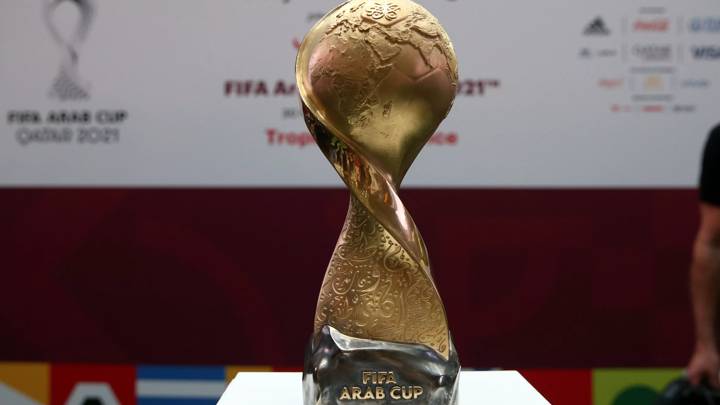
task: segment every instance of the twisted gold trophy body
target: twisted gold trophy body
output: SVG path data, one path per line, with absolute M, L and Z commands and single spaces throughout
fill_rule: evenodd
M 450 335 L 443 305 L 434 283 L 425 246 L 417 227 L 398 196 L 397 190 L 415 158 L 450 110 L 457 88 L 457 64 L 451 42 L 437 20 L 424 8 L 409 0 L 370 1 L 350 0 L 329 13 L 307 34 L 299 50 L 296 71 L 306 122 L 322 151 L 342 178 L 352 194 L 347 218 L 324 279 L 316 310 L 314 334 L 307 353 L 304 381 L 306 405 L 353 403 L 403 403 L 443 405 L 454 403 L 459 365 Z

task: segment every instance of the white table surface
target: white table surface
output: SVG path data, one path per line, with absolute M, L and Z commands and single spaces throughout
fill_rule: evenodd
M 550 404 L 516 371 L 462 371 L 460 376 L 459 395 L 459 405 L 545 405 Z M 271 372 L 239 372 L 228 387 L 217 405 L 302 405 L 302 375 L 298 372 L 289 373 Z

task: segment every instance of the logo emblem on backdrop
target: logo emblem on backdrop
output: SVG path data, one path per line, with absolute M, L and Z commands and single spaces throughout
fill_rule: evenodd
M 606 89 L 619 89 L 623 88 L 624 84 L 624 78 L 619 77 L 617 78 L 602 78 L 598 80 L 598 87 Z
M 711 83 L 709 79 L 701 78 L 689 78 L 683 80 L 680 84 L 681 87 L 686 88 L 698 89 L 702 89 L 710 87 Z
M 50 89 L 50 95 L 61 100 L 72 100 L 85 99 L 89 97 L 89 84 L 80 78 L 78 66 L 79 62 L 79 48 L 86 38 L 95 12 L 95 5 L 94 0 L 48 0 L 45 7 L 45 21 L 51 35 L 61 50 L 62 56 L 59 72 Z M 65 2 L 72 3 L 78 8 L 80 15 L 77 25 L 69 37 L 65 37 L 62 30 L 58 29 L 53 16 L 59 6 Z
M 633 46 L 632 51 L 633 55 L 641 62 L 649 62 L 653 63 L 664 62 L 672 62 L 672 46 L 669 44 L 638 44 Z
M 667 18 L 660 18 L 656 19 L 639 19 L 634 22 L 633 27 L 633 31 L 638 32 L 652 32 L 659 33 L 668 32 L 670 27 L 670 20 Z
M 584 35 L 593 36 L 605 36 L 610 35 L 610 31 L 607 27 L 604 21 L 601 17 L 597 17 L 588 24 L 584 30 Z
M 720 17 L 696 17 L 689 20 L 689 31 L 695 33 L 720 33 Z
M 720 46 L 693 46 L 691 50 L 693 58 L 697 60 L 720 60 Z
M 643 89 L 646 91 L 660 91 L 665 90 L 665 82 L 662 76 L 658 75 L 648 75 L 643 81 Z

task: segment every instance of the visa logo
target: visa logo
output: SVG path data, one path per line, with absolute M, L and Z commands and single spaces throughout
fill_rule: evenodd
M 703 46 L 699 47 L 692 47 L 691 50 L 694 59 L 701 60 L 715 60 L 720 59 L 720 46 Z

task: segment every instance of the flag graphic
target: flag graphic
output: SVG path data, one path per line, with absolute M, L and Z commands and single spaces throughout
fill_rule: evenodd
M 664 387 L 674 379 L 681 376 L 682 370 L 676 369 L 594 369 L 593 378 L 594 405 L 653 405 Z
M 269 366 L 228 366 L 224 369 L 226 370 L 225 376 L 226 374 L 226 383 L 230 383 L 236 376 L 240 372 L 269 372 L 273 371 L 273 367 Z
M 539 392 L 553 405 L 567 405 L 592 404 L 592 374 L 591 370 L 583 369 L 527 369 L 529 370 L 518 370 L 530 383 Z
M 156 366 L 140 366 L 137 370 L 137 379 L 136 392 L 139 405 L 215 405 L 226 388 L 224 367 L 192 367 L 178 366 L 174 367 Z
M 0 363 L 0 404 L 17 405 L 47 405 L 49 398 L 49 367 L 47 364 L 29 363 Z
M 136 405 L 135 391 L 136 373 L 135 367 L 130 365 L 74 364 L 52 364 L 50 368 L 50 405 Z

